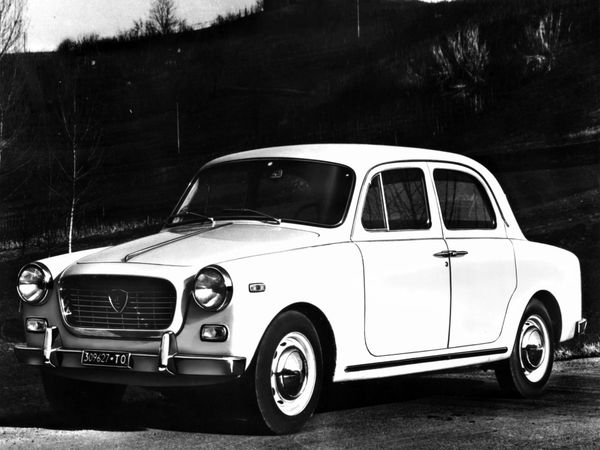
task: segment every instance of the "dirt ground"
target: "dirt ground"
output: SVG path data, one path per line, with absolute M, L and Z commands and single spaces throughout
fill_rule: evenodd
M 560 448 L 595 447 L 600 440 L 600 358 L 557 362 L 547 393 L 538 400 L 509 399 L 500 394 L 492 372 L 473 371 L 341 384 L 335 387 L 326 403 L 299 433 L 289 436 L 268 436 L 257 434 L 247 422 L 228 409 L 231 399 L 221 393 L 217 398 L 207 398 L 202 394 L 171 396 L 129 387 L 122 408 L 107 417 L 89 417 L 73 420 L 53 414 L 45 401 L 36 370 L 18 365 L 9 359 L 12 355 L 9 350 L 1 363 L 3 369 L 0 386 L 0 448 L 182 448 L 190 447 L 215 448 L 356 448 L 401 447 L 437 448 L 457 447 L 478 448 L 523 446 Z

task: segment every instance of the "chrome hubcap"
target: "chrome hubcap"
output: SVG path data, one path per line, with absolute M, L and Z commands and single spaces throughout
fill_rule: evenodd
M 285 400 L 292 400 L 299 397 L 305 385 L 307 372 L 306 361 L 303 355 L 297 348 L 292 347 L 288 347 L 283 350 L 282 354 L 279 358 L 275 374 L 276 378 L 277 389 Z
M 312 397 L 316 380 L 316 361 L 314 351 L 310 342 L 304 335 L 298 332 L 292 332 L 285 336 L 278 345 L 273 356 L 270 380 L 272 393 L 275 403 L 281 412 L 289 416 L 297 415 L 303 411 Z
M 548 344 L 550 340 L 549 332 L 543 320 L 538 315 L 531 315 L 524 323 L 521 329 L 519 343 L 519 356 L 521 368 L 526 378 L 531 382 L 537 382 L 541 380 L 545 374 L 550 360 L 548 352 L 549 348 Z

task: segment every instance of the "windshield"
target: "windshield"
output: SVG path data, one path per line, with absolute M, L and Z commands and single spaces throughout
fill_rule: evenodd
M 169 219 L 167 224 L 176 225 L 191 222 L 236 219 L 258 220 L 271 223 L 294 222 L 327 227 L 335 226 L 341 223 L 345 216 L 354 183 L 354 174 L 352 170 L 343 166 L 321 162 L 287 159 L 237 161 L 213 166 L 200 172 L 177 209 Z

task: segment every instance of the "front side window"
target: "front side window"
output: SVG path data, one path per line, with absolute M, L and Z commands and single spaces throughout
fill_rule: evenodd
M 435 169 L 434 174 L 434 179 L 444 223 L 447 229 L 452 230 L 475 229 L 496 229 L 496 217 L 490 200 L 485 190 L 479 181 L 471 175 L 460 171 L 441 169 Z
M 170 220 L 170 224 L 175 225 L 204 219 L 225 220 L 244 219 L 255 220 L 277 220 L 329 227 L 338 225 L 344 220 L 354 184 L 355 175 L 352 170 L 344 166 L 314 161 L 287 159 L 275 159 L 271 160 L 258 160 L 236 161 L 213 166 L 201 171 Z
M 415 168 L 405 168 L 386 171 L 375 177 L 371 183 L 364 206 L 362 218 L 363 227 L 368 230 L 378 230 L 382 229 L 393 230 L 415 230 L 428 229 L 431 225 L 427 201 L 424 177 L 422 170 Z M 385 201 L 385 208 L 382 207 L 382 201 Z

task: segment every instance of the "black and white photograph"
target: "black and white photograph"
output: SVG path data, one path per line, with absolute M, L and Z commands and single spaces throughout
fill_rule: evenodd
M 0 448 L 251 448 L 595 448 L 600 440 L 600 2 L 589 0 L 0 0 Z

